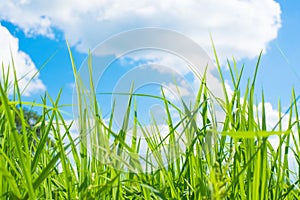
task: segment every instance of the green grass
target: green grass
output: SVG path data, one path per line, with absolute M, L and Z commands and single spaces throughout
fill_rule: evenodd
M 162 89 L 162 96 L 150 96 L 146 94 L 133 94 L 134 85 L 129 89 L 127 108 L 121 128 L 117 130 L 113 129 L 114 108 L 107 124 L 102 118 L 92 78 L 87 92 L 78 76 L 71 51 L 70 56 L 75 77 L 78 96 L 78 130 L 81 138 L 76 138 L 70 132 L 71 125 L 64 119 L 59 102 L 61 91 L 55 99 L 46 94 L 42 98 L 42 104 L 22 101 L 14 66 L 9 67 L 15 78 L 13 85 L 8 81 L 8 73 L 1 78 L 0 93 L 0 199 L 7 199 L 298 199 L 300 194 L 299 187 L 300 162 L 299 155 L 300 141 L 300 125 L 296 94 L 292 89 L 290 109 L 287 114 L 288 122 L 287 129 L 283 129 L 283 121 L 279 120 L 277 126 L 272 130 L 267 129 L 268 120 L 264 105 L 264 94 L 260 100 L 255 100 L 255 80 L 258 72 L 259 58 L 252 78 L 248 79 L 247 86 L 241 90 L 243 67 L 239 70 L 235 63 L 228 63 L 233 89 L 233 94 L 228 93 L 216 53 L 215 55 L 220 77 L 223 85 L 224 99 L 217 99 L 206 86 L 205 74 L 202 78 L 198 93 L 193 105 L 188 105 L 182 100 L 181 109 L 166 98 Z M 163 103 L 166 115 L 167 134 L 159 132 L 159 126 L 153 121 L 152 127 L 140 125 L 137 96 L 158 99 Z M 32 127 L 26 121 L 23 110 L 27 106 L 43 108 L 39 119 Z M 137 132 L 143 132 L 148 146 L 142 163 L 139 153 L 143 147 Z M 216 115 L 216 106 L 221 108 L 225 114 L 224 120 L 220 121 Z M 279 138 L 279 144 L 276 148 L 271 144 L 269 138 L 272 134 Z M 292 170 L 289 155 L 293 155 L 298 166 L 297 172 Z M 186 149 L 181 149 L 176 139 L 182 133 Z M 170 109 L 176 111 L 180 118 L 179 122 L 173 120 Z M 257 102 L 263 102 L 261 115 L 257 111 Z M 16 118 L 20 119 L 22 127 L 18 131 L 15 122 Z M 280 102 L 278 104 L 278 117 L 282 119 Z M 129 119 L 133 119 L 133 128 L 129 129 Z M 90 71 L 92 70 L 92 60 L 88 60 Z M 13 95 L 8 94 L 13 87 Z M 128 142 L 129 131 L 131 136 L 130 142 Z M 163 152 L 167 152 L 166 159 Z

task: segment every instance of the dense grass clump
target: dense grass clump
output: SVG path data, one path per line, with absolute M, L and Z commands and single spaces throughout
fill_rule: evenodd
M 127 110 L 124 116 L 122 127 L 116 131 L 112 124 L 114 117 L 113 107 L 109 122 L 105 121 L 101 115 L 101 109 L 98 105 L 93 80 L 90 81 L 89 91 L 87 95 L 78 75 L 72 54 L 70 53 L 75 77 L 78 96 L 77 104 L 78 108 L 78 132 L 80 136 L 76 137 L 70 133 L 71 124 L 64 119 L 59 102 L 61 91 L 55 100 L 46 94 L 42 99 L 42 104 L 22 101 L 15 73 L 15 81 L 13 86 L 8 80 L 8 75 L 2 75 L 0 87 L 0 198 L 5 199 L 298 199 L 300 194 L 299 187 L 299 167 L 300 163 L 299 152 L 300 144 L 299 140 L 300 130 L 299 114 L 294 91 L 292 91 L 290 108 L 287 114 L 288 121 L 287 128 L 283 130 L 283 121 L 279 120 L 277 125 L 271 131 L 267 127 L 268 120 L 264 105 L 264 94 L 258 102 L 262 102 L 261 114 L 257 111 L 254 90 L 259 59 L 253 77 L 249 81 L 242 95 L 240 85 L 243 69 L 238 70 L 235 64 L 229 67 L 234 89 L 232 94 L 228 94 L 220 66 L 217 61 L 220 77 L 223 84 L 224 99 L 215 98 L 206 85 L 205 74 L 202 78 L 197 97 L 191 106 L 182 101 L 182 110 L 167 99 L 162 91 L 162 97 L 151 97 L 160 99 L 165 106 L 167 133 L 160 133 L 158 125 L 153 123 L 150 129 L 139 124 L 136 96 L 142 96 L 147 94 L 134 94 L 131 89 L 128 95 Z M 42 108 L 40 116 L 33 124 L 29 124 L 24 113 L 24 108 L 29 106 Z M 140 157 L 141 143 L 137 131 L 142 132 L 146 138 L 147 147 L 143 162 Z M 216 106 L 226 114 L 222 122 L 216 117 Z M 174 108 L 181 120 L 174 122 L 170 113 L 170 108 Z M 279 138 L 278 148 L 271 144 L 269 138 L 272 134 Z M 182 149 L 175 138 L 182 134 L 186 148 Z M 280 103 L 278 109 L 278 118 L 282 119 Z M 133 119 L 133 127 L 129 130 L 129 118 Z M 291 168 L 291 160 L 298 166 L 295 170 Z M 129 143 L 126 137 L 129 131 L 132 137 Z M 19 127 L 16 126 L 16 119 L 19 119 Z M 168 152 L 166 159 L 162 152 Z M 13 95 L 8 94 L 13 88 Z M 175 154 L 177 159 L 173 159 Z

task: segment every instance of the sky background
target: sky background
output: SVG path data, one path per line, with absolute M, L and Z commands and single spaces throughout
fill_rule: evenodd
M 54 0 L 50 2 L 29 0 L 16 0 L 10 1 L 0 0 L 0 59 L 6 68 L 11 60 L 10 52 L 12 52 L 18 76 L 24 77 L 20 83 L 21 89 L 38 69 L 42 69 L 25 90 L 23 100 L 39 100 L 46 90 L 54 99 L 62 87 L 61 104 L 71 104 L 74 81 L 72 69 L 66 42 L 68 40 L 78 68 L 86 58 L 89 49 L 93 50 L 96 46 L 112 36 L 118 33 L 138 28 L 151 27 L 165 28 L 176 31 L 192 39 L 204 49 L 213 60 L 213 56 L 210 35 L 212 36 L 219 57 L 224 70 L 226 79 L 230 80 L 229 74 L 226 70 L 226 58 L 235 58 L 238 62 L 238 66 L 245 65 L 243 86 L 248 78 L 253 75 L 258 54 L 263 50 L 263 54 L 257 80 L 257 93 L 259 98 L 261 90 L 264 90 L 269 115 L 275 124 L 275 120 L 277 104 L 280 98 L 284 110 L 288 108 L 293 86 L 298 96 L 300 89 L 300 70 L 299 66 L 300 48 L 300 1 L 244 0 L 216 1 L 218 0 L 204 1 L 189 0 L 185 1 L 170 0 L 138 1 L 129 0 L 125 1 L 92 0 L 86 2 L 78 0 L 72 1 L 68 0 L 64 1 Z M 124 64 L 138 65 L 142 63 L 152 63 L 168 65 L 180 70 L 180 62 L 171 56 L 163 54 L 158 55 L 151 52 L 143 52 L 143 55 L 129 55 L 114 63 L 114 71 L 107 75 L 106 84 L 111 85 L 116 83 L 112 81 Z M 68 117 L 72 118 L 71 108 L 64 108 L 69 113 Z M 181 85 L 183 92 L 185 86 L 183 81 Z M 211 77 L 215 76 L 215 72 L 211 71 Z M 197 82 L 188 84 L 195 86 Z M 188 76 L 187 72 L 181 72 Z

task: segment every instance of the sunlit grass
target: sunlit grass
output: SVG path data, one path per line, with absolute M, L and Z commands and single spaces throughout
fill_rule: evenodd
M 13 85 L 8 81 L 8 75 L 2 74 L 0 88 L 0 197 L 4 199 L 299 199 L 299 146 L 300 126 L 295 92 L 292 91 L 290 108 L 287 116 L 288 120 L 287 129 L 283 129 L 283 121 L 279 120 L 277 126 L 272 130 L 267 129 L 268 120 L 264 104 L 264 94 L 258 102 L 262 102 L 262 113 L 258 113 L 254 94 L 256 74 L 258 73 L 259 59 L 252 78 L 248 83 L 242 95 L 240 85 L 244 68 L 238 69 L 235 62 L 229 66 L 233 88 L 233 94 L 228 93 L 216 54 L 217 65 L 223 86 L 224 99 L 217 99 L 206 86 L 205 74 L 203 77 L 194 104 L 189 106 L 182 100 L 182 110 L 166 98 L 162 89 L 162 96 L 153 96 L 133 93 L 134 83 L 128 90 L 127 110 L 124 114 L 123 123 L 119 130 L 113 129 L 114 105 L 108 122 L 104 120 L 98 105 L 94 84 L 91 77 L 88 93 L 83 85 L 77 72 L 74 60 L 70 51 L 70 56 L 76 81 L 77 101 L 78 111 L 77 122 L 79 138 L 75 138 L 70 131 L 72 125 L 64 119 L 59 102 L 61 91 L 55 99 L 46 94 L 42 99 L 42 104 L 22 101 L 14 66 L 10 68 L 15 77 Z M 167 133 L 159 132 L 159 125 L 155 123 L 146 127 L 139 122 L 137 96 L 159 99 L 163 103 L 166 115 Z M 22 109 L 27 105 L 42 108 L 39 119 L 32 127 L 27 123 Z M 215 106 L 219 106 L 226 115 L 221 122 L 216 115 Z M 269 135 L 278 135 L 279 145 L 275 148 L 269 141 Z M 15 117 L 21 118 L 22 130 L 16 130 Z M 171 107 L 180 117 L 180 121 L 174 121 L 170 111 Z M 141 139 L 136 132 L 141 132 L 146 139 L 147 147 L 141 145 Z M 181 148 L 176 137 L 183 135 L 185 148 Z M 291 169 L 291 161 L 297 164 L 297 171 Z M 280 102 L 278 108 L 278 118 L 282 119 Z M 129 120 L 133 118 L 133 126 L 129 128 Z M 141 157 L 140 152 L 142 148 L 147 153 Z M 89 70 L 92 71 L 92 60 L 89 60 Z M 14 95 L 8 95 L 13 86 Z M 131 137 L 130 143 L 127 138 L 130 131 Z M 290 159 L 289 155 L 294 155 L 294 160 Z M 36 135 L 38 128 L 40 133 Z

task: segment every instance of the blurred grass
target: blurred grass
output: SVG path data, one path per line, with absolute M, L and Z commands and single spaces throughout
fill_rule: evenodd
M 129 89 L 128 98 L 127 107 L 120 130 L 113 130 L 114 106 L 108 122 L 104 122 L 97 100 L 94 84 L 91 77 L 89 83 L 89 92 L 84 86 L 77 72 L 73 56 L 70 50 L 70 57 L 76 81 L 76 89 L 78 96 L 78 138 L 70 132 L 72 125 L 67 123 L 62 114 L 59 102 L 61 91 L 54 100 L 47 93 L 42 99 L 42 104 L 22 101 L 14 66 L 9 67 L 15 78 L 13 86 L 9 82 L 8 74 L 2 73 L 0 88 L 0 199 L 7 199 L 299 199 L 299 167 L 300 127 L 296 93 L 292 91 L 290 108 L 287 115 L 288 119 L 287 129 L 283 129 L 284 125 L 281 119 L 272 131 L 267 129 L 268 120 L 262 92 L 262 108 L 259 114 L 254 97 L 255 81 L 261 56 L 260 54 L 252 79 L 249 78 L 244 94 L 241 94 L 240 84 L 243 73 L 243 67 L 239 70 L 235 63 L 228 63 L 233 89 L 233 94 L 228 93 L 216 52 L 215 57 L 224 93 L 224 99 L 217 99 L 206 86 L 205 73 L 202 78 L 194 105 L 188 105 L 182 100 L 182 110 L 166 98 L 162 89 L 162 96 L 155 96 L 133 93 L 134 85 Z M 137 96 L 159 99 L 163 103 L 166 115 L 167 134 L 160 132 L 159 124 L 154 123 L 146 127 L 139 122 Z M 43 108 L 39 118 L 33 126 L 29 125 L 23 112 L 24 105 Z M 220 121 L 216 115 L 216 103 L 225 113 L 224 120 Z M 279 141 L 278 148 L 271 144 L 269 136 L 276 135 Z M 141 131 L 146 139 L 147 147 L 142 146 L 141 137 L 136 133 Z M 179 122 L 172 119 L 171 108 L 180 116 Z M 17 130 L 15 122 L 16 117 L 21 121 L 21 129 Z M 90 56 L 88 63 L 90 74 L 92 71 L 92 61 Z M 278 107 L 278 118 L 282 119 L 280 101 Z M 291 169 L 291 161 L 297 164 L 297 171 Z M 146 148 L 146 155 L 140 156 L 141 148 Z M 133 119 L 133 127 L 129 130 L 129 118 Z M 176 140 L 180 134 L 184 137 L 181 141 Z M 10 88 L 13 87 L 13 95 L 9 95 Z M 130 131 L 131 139 L 129 143 L 127 138 Z M 179 143 L 184 142 L 185 150 Z

